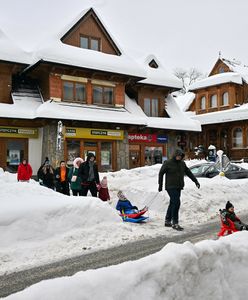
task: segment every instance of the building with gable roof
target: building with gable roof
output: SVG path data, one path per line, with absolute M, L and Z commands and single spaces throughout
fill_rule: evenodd
M 173 99 L 169 97 L 165 100 L 169 93 L 181 88 L 181 83 L 174 77 L 166 72 L 155 57 L 148 57 L 144 64 L 129 57 L 125 53 L 111 35 L 95 10 L 91 8 L 81 12 L 78 16 L 58 32 L 50 35 L 36 49 L 29 53 L 12 45 L 6 46 L 14 52 L 0 49 L 0 166 L 11 171 L 15 171 L 20 160 L 25 157 L 29 160 L 35 171 L 47 155 L 54 166 L 61 160 L 65 160 L 70 165 L 75 157 L 80 156 L 84 158 L 90 152 L 95 153 L 100 171 L 110 171 L 162 162 L 162 158 L 168 155 L 169 151 L 176 147 L 175 137 L 181 132 L 194 131 L 200 131 L 199 122 L 188 119 L 184 119 L 186 126 L 182 124 L 177 115 L 176 105 Z M 139 148 L 137 156 L 133 160 L 135 147 Z M 148 152 L 152 154 L 147 162 Z
M 194 92 L 195 97 L 189 106 L 188 111 L 195 112 L 191 119 L 200 121 L 202 128 L 202 134 L 192 137 L 196 146 L 201 144 L 208 148 L 209 145 L 215 145 L 217 149 L 222 149 L 231 159 L 236 160 L 248 157 L 248 70 L 248 66 L 244 65 L 240 62 L 236 60 L 231 60 L 219 57 L 208 77 L 202 80 L 196 82 L 189 87 L 189 91 Z

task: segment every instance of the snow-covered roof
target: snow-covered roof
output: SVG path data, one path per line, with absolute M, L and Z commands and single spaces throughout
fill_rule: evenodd
M 220 59 L 228 66 L 230 70 L 241 75 L 243 79 L 247 84 L 248 82 L 248 66 L 241 63 L 241 62 L 234 59 L 233 60 L 222 58 Z
M 187 111 L 194 100 L 195 98 L 195 94 L 192 92 L 188 92 L 184 94 L 179 94 L 175 92 L 175 93 L 172 94 L 176 96 L 173 96 L 177 104 L 181 110 L 181 111 L 185 112 Z
M 198 81 L 189 86 L 189 91 L 195 90 L 211 86 L 220 85 L 218 84 L 228 83 L 230 82 L 242 85 L 242 77 L 239 73 L 229 72 L 224 72 L 226 73 L 215 74 L 217 75 L 210 76 L 204 79 Z
M 190 117 L 194 120 L 198 120 L 201 124 L 202 125 L 212 124 L 221 123 L 231 122 L 243 120 L 247 120 L 248 118 L 248 104 L 245 104 L 238 107 L 226 110 L 208 113 L 195 115 Z
M 73 120 L 126 124 L 141 125 L 153 128 L 181 130 L 200 131 L 201 127 L 199 122 L 191 119 L 180 110 L 172 96 L 169 95 L 166 100 L 166 110 L 170 118 L 147 117 L 136 101 L 125 95 L 125 107 L 119 108 L 100 107 L 95 105 L 87 105 L 63 102 L 47 101 L 46 102 L 38 101 L 37 98 L 27 97 L 13 97 L 13 104 L 6 104 L 0 103 L 0 117 L 4 117 L 24 119 L 34 119 L 38 118 L 59 119 L 64 120 L 68 119 Z
M 24 51 L 19 48 L 0 28 L 0 60 L 19 63 L 28 64 L 30 63 L 30 53 Z
M 146 72 L 146 79 L 139 81 L 139 83 L 149 84 L 153 85 L 169 87 L 180 89 L 183 87 L 181 80 L 180 80 L 174 75 L 170 73 L 166 70 L 155 56 L 156 55 L 148 55 L 145 59 L 141 59 L 139 60 L 143 65 L 144 68 Z M 154 68 L 149 66 L 149 63 L 153 60 L 157 63 L 158 67 L 159 68 Z
M 36 59 L 37 61 L 41 59 L 45 61 L 74 66 L 90 69 L 116 73 L 140 77 L 146 77 L 146 73 L 144 69 L 137 63 L 126 55 L 122 53 L 120 56 L 116 55 L 107 54 L 102 52 L 71 46 L 63 43 L 57 39 L 58 40 L 46 44 L 47 47 L 40 49 L 35 53 Z
M 198 121 L 196 122 L 190 122 L 192 121 L 186 114 L 181 111 L 176 102 L 174 98 L 169 94 L 166 99 L 166 111 L 170 117 L 171 118 L 149 118 L 148 127 L 161 128 L 176 129 L 180 130 L 201 131 L 201 125 Z M 162 120 L 157 120 L 160 119 Z

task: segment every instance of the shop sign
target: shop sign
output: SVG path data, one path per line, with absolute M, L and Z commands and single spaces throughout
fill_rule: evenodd
M 160 135 L 152 134 L 128 134 L 128 138 L 129 142 L 150 143 L 166 143 L 168 142 L 168 138 L 169 137 Z
M 36 128 L 20 128 L 16 127 L 0 126 L 0 137 L 7 137 L 24 138 L 38 138 L 38 129 Z
M 124 138 L 124 134 L 123 130 L 114 130 L 102 129 L 82 128 L 76 128 L 66 127 L 65 136 L 67 138 L 72 138 L 99 139 L 118 140 L 123 140 Z

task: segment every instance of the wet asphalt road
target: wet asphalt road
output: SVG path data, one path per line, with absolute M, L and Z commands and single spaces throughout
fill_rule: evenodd
M 176 233 L 173 237 L 161 236 L 155 238 L 127 243 L 120 246 L 111 248 L 104 250 L 83 255 L 46 265 L 2 276 L 0 276 L 0 297 L 6 297 L 6 296 L 21 290 L 42 280 L 65 276 L 70 276 L 80 271 L 91 269 L 95 269 L 120 263 L 131 260 L 136 260 L 140 258 L 156 252 L 162 249 L 167 243 L 171 242 L 182 243 L 186 241 L 195 242 L 206 239 L 217 239 L 217 233 L 220 227 L 219 222 L 216 222 L 203 225 L 191 230 L 190 232 L 185 231 Z

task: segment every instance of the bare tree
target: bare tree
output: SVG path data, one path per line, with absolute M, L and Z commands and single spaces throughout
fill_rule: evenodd
M 188 70 L 187 70 L 180 68 L 176 68 L 174 71 L 174 75 L 180 79 L 181 80 L 182 80 L 183 87 L 181 91 L 184 95 L 187 91 L 188 86 L 201 79 L 205 77 L 202 72 L 201 72 L 197 69 L 193 67 Z

